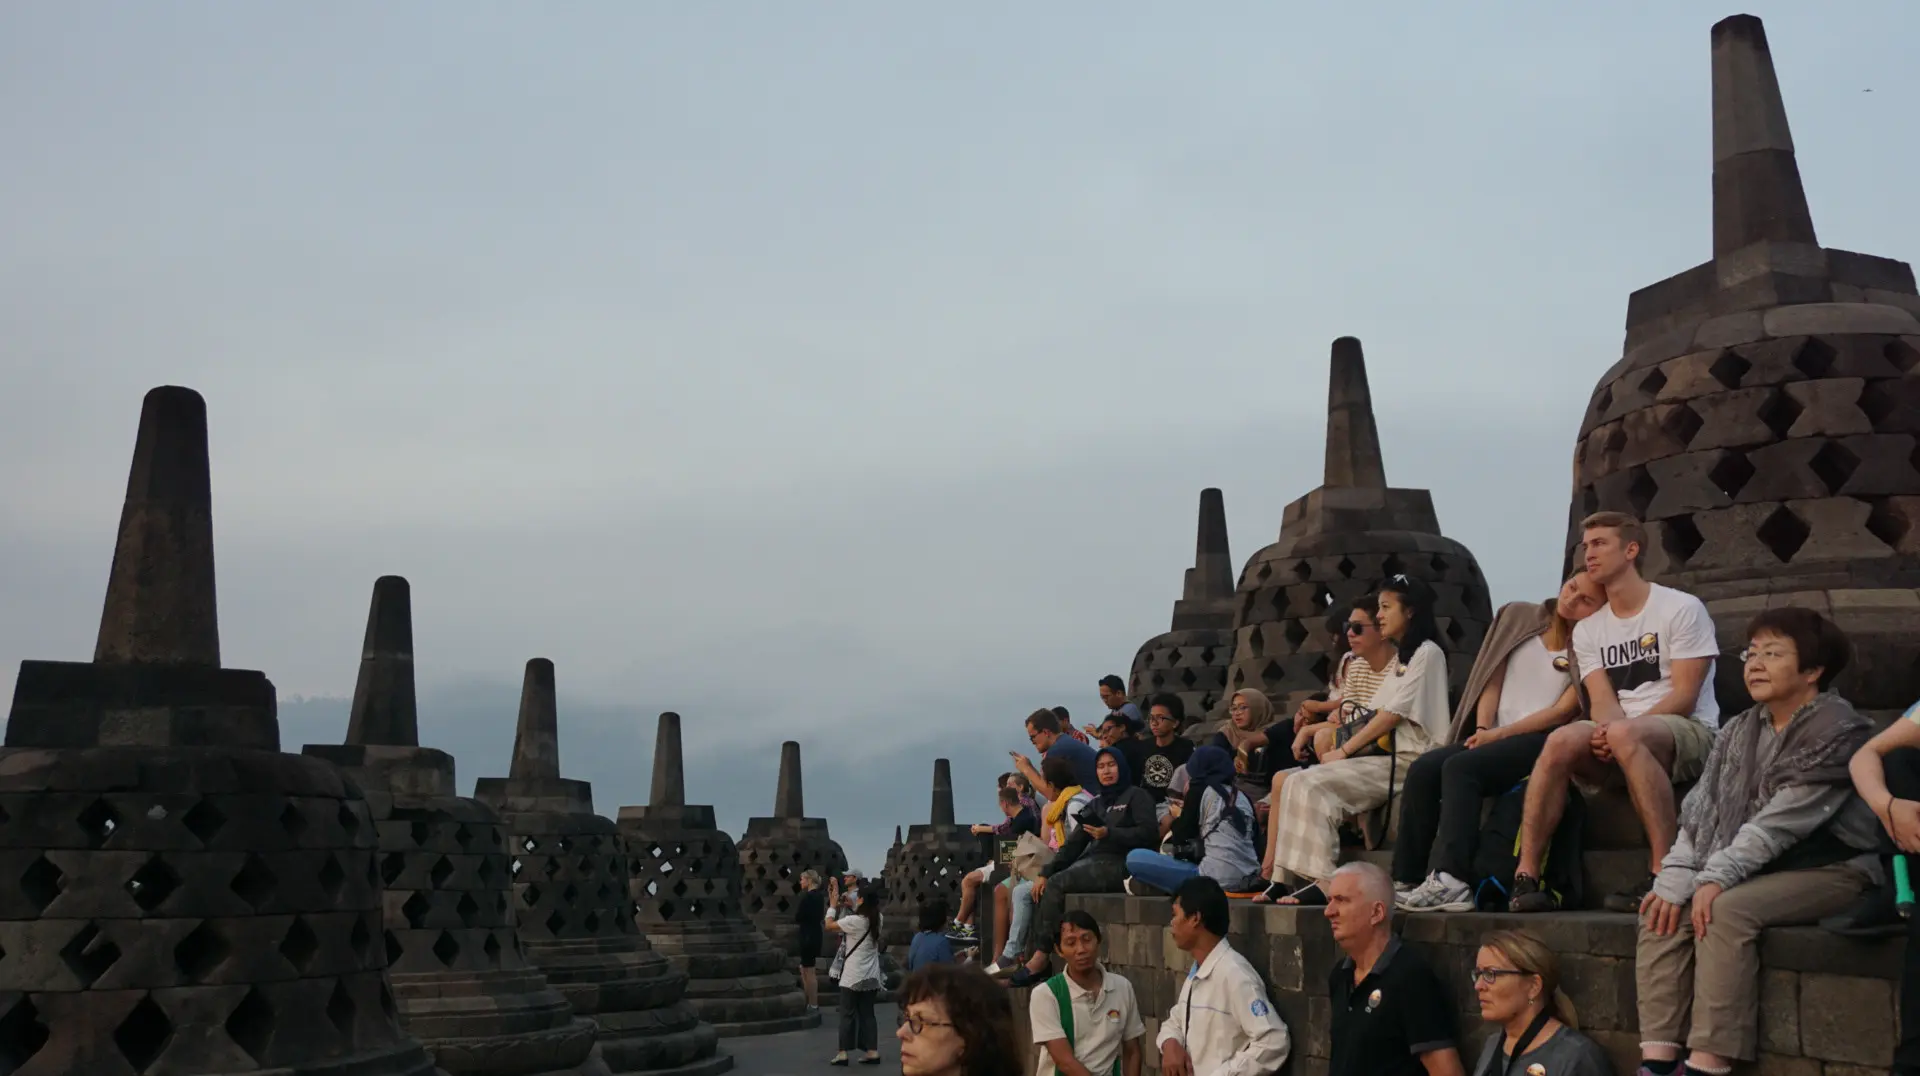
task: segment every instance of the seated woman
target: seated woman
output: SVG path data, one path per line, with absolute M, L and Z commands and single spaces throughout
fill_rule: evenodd
M 1550 948 L 1524 931 L 1498 931 L 1483 938 L 1471 976 L 1482 1020 L 1500 1027 L 1500 1032 L 1489 1036 L 1472 1071 L 1473 1076 L 1502 1076 L 1515 1072 L 1552 1074 L 1556 1076 L 1610 1076 L 1614 1069 L 1604 1049 L 1579 1031 L 1573 1005 L 1559 987 L 1557 962 Z
M 1229 700 L 1228 711 L 1229 721 L 1207 743 L 1226 752 L 1232 760 L 1238 787 L 1253 800 L 1264 796 L 1280 753 L 1270 748 L 1269 737 L 1282 738 L 1285 730 L 1273 717 L 1271 700 L 1261 690 L 1247 688 L 1236 691 Z
M 1338 864 L 1340 824 L 1347 819 L 1390 803 L 1397 780 L 1411 763 L 1447 734 L 1449 718 L 1446 656 L 1439 644 L 1432 589 L 1423 581 L 1403 574 L 1390 577 L 1379 589 L 1375 621 L 1380 634 L 1394 645 L 1395 660 L 1366 705 L 1356 705 L 1336 744 L 1320 755 L 1320 764 L 1285 778 L 1269 823 L 1274 854 L 1271 885 L 1255 902 L 1325 904 L 1325 894 L 1316 884 L 1332 875 Z M 1288 893 L 1297 879 L 1306 883 Z
M 1135 849 L 1152 847 L 1157 839 L 1157 825 L 1151 796 L 1133 784 L 1123 754 L 1112 748 L 1102 748 L 1095 761 L 1100 787 L 1096 796 L 1079 814 L 1079 826 L 1049 862 L 1042 867 L 1031 891 L 1037 902 L 1037 937 L 1051 940 L 1063 914 L 1066 895 L 1074 893 L 1121 893 L 1127 875 L 1126 856 Z M 1023 970 L 1014 976 L 1013 985 L 1022 986 L 1044 979 L 1049 957 L 1045 944 L 1037 947 Z
M 1678 1072 L 1684 1050 L 1688 1069 L 1727 1073 L 1735 1062 L 1756 1059 L 1759 1039 L 1760 934 L 1767 927 L 1812 923 L 1846 906 L 1879 876 L 1878 829 L 1870 807 L 1853 791 L 1848 762 L 1870 740 L 1871 724 L 1828 687 L 1849 663 L 1851 645 L 1838 627 L 1811 609 L 1785 607 L 1764 611 L 1751 622 L 1743 660 L 1745 685 L 1755 705 L 1720 727 L 1698 782 L 1679 807 L 1679 833 L 1642 905 L 1635 966 L 1643 1067 L 1657 1076 Z
M 997 960 L 985 970 L 995 975 L 1014 966 L 1019 953 L 1024 950 L 1037 896 L 1033 891 L 1034 880 L 1013 875 L 994 889 Z M 1060 793 L 1042 809 L 1041 837 L 1049 848 L 1058 851 L 1078 827 L 1078 815 L 1094 797 L 1075 783 L 1073 765 L 1064 758 L 1051 758 L 1042 763 L 1042 778 Z
M 1573 624 L 1596 611 L 1605 600 L 1604 591 L 1583 572 L 1567 580 L 1558 597 L 1542 604 L 1514 603 L 1501 608 L 1485 638 L 1457 706 L 1449 745 L 1435 748 L 1414 761 L 1406 773 L 1399 832 L 1391 870 L 1397 888 L 1405 886 L 1396 903 L 1402 911 L 1471 911 L 1475 906 L 1472 864 L 1480 830 L 1483 800 L 1503 794 L 1529 775 L 1551 731 L 1579 715 L 1581 704 L 1570 648 Z
M 1137 881 L 1169 895 L 1194 874 L 1204 874 L 1229 891 L 1237 890 L 1258 869 L 1252 801 L 1233 784 L 1233 766 L 1226 752 L 1215 746 L 1198 747 L 1187 762 L 1188 786 L 1183 799 L 1173 801 L 1172 841 L 1196 844 L 1202 852 L 1197 862 L 1143 848 L 1128 853 L 1126 860 L 1131 893 Z M 1184 803 L 1190 800 L 1201 805 L 1196 812 L 1184 812 Z

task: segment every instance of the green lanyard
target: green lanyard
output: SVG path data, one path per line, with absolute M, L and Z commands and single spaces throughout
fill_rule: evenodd
M 1076 1046 L 1073 1010 L 1065 971 L 1047 980 L 1047 985 L 1053 994 L 1057 1003 L 1064 1034 L 1071 1050 Z M 1116 1056 L 1111 1071 L 1111 1076 L 1121 1076 L 1121 1060 Z

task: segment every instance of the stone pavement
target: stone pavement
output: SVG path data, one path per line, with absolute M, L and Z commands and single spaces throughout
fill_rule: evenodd
M 735 1058 L 734 1076 L 814 1076 L 835 1071 L 893 1073 L 900 1072 L 898 1041 L 893 1037 L 897 1026 L 896 1007 L 886 1003 L 875 1008 L 883 1064 L 876 1066 L 850 1065 L 845 1071 L 832 1068 L 825 1063 L 837 1052 L 838 1014 L 831 1006 L 823 1007 L 821 1026 L 814 1029 L 771 1035 L 730 1039 L 723 1045 Z

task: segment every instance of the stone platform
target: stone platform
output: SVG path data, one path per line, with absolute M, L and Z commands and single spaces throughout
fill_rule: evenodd
M 1861 1076 L 1886 1072 L 1897 1036 L 1896 991 L 1904 941 L 1859 942 L 1810 927 L 1769 930 L 1762 941 L 1762 1055 L 1758 1063 L 1735 1070 L 1772 1076 Z M 1533 916 L 1482 913 L 1395 915 L 1394 927 L 1406 943 L 1424 952 L 1453 993 L 1460 1012 L 1466 1063 L 1471 1064 L 1484 1037 L 1467 978 L 1481 936 L 1503 929 L 1524 929 L 1542 938 L 1560 957 L 1564 987 L 1575 1005 L 1583 1029 L 1608 1051 L 1620 1076 L 1631 1076 L 1637 1066 L 1638 1028 L 1634 974 L 1635 922 L 1632 915 L 1600 912 L 1566 912 Z M 1288 1023 L 1296 1054 L 1287 1071 L 1300 1076 L 1326 1074 L 1331 1014 L 1326 983 L 1340 955 L 1320 909 L 1263 906 L 1234 902 L 1230 941 L 1262 974 L 1275 1007 Z M 1086 910 L 1102 924 L 1106 964 L 1129 979 L 1137 992 L 1150 1043 L 1177 996 L 1189 962 L 1168 934 L 1170 899 L 1100 895 L 1068 897 L 1068 907 Z M 1028 991 L 1015 991 L 1014 1008 L 1025 1041 Z M 1158 1072 L 1158 1051 L 1148 1050 L 1146 1071 Z

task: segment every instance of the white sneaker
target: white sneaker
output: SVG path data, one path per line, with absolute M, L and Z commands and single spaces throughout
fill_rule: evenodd
M 1410 913 L 1425 912 L 1465 912 L 1474 910 L 1475 904 L 1472 891 L 1465 883 L 1449 879 L 1436 872 L 1418 887 L 1398 898 L 1395 904 L 1399 910 Z

